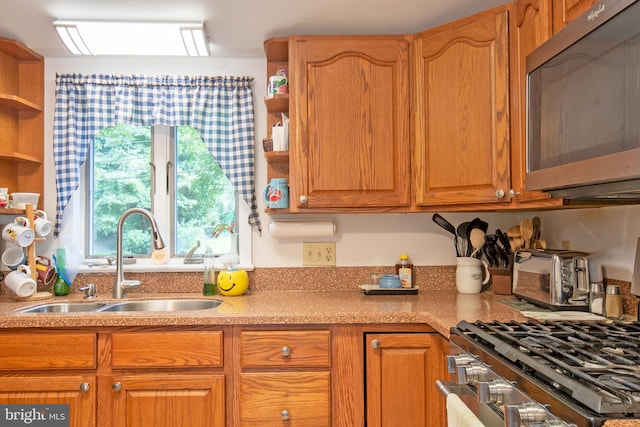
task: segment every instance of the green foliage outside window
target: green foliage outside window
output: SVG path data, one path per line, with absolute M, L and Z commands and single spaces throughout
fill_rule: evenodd
M 152 137 L 151 126 L 120 125 L 104 129 L 94 140 L 93 167 L 93 197 L 91 201 L 93 224 L 91 256 L 115 255 L 117 225 L 120 217 L 124 211 L 132 207 L 151 208 L 152 155 L 160 147 L 152 150 Z M 214 246 L 214 253 L 226 253 L 229 249 L 229 239 L 215 239 L 210 235 L 217 224 L 235 222 L 235 193 L 231 184 L 205 146 L 199 135 L 193 128 L 182 126 L 177 128 L 175 156 L 175 197 L 171 198 L 174 221 L 173 247 L 177 255 L 183 255 L 200 240 L 203 247 Z M 150 229 L 147 220 L 139 215 L 132 215 L 126 220 L 122 251 L 126 254 L 151 254 Z M 165 179 L 156 177 L 157 191 L 165 192 Z M 166 245 L 170 236 L 163 234 Z

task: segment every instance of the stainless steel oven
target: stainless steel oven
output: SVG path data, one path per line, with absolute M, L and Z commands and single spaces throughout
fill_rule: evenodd
M 485 427 L 526 427 L 531 426 L 570 427 L 554 415 L 543 405 L 537 402 L 521 390 L 513 383 L 502 377 L 487 364 L 481 360 L 475 355 L 452 343 L 450 349 L 450 353 L 447 357 L 448 370 L 451 375 L 451 381 L 437 381 L 436 386 L 443 395 L 455 394 L 473 413 Z
M 463 322 L 451 329 L 448 365 L 453 381 L 446 383 L 440 380 L 438 387 L 445 393 L 459 393 L 486 426 L 528 427 L 551 426 L 600 427 L 608 423 L 637 420 L 635 425 L 640 425 L 640 323 L 593 321 Z M 484 417 L 490 412 L 501 418 Z

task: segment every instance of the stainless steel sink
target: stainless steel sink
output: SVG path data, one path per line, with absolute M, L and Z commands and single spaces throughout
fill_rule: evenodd
M 90 312 L 95 311 L 107 305 L 106 303 L 88 302 L 77 302 L 75 303 L 72 302 L 68 303 L 50 303 L 28 307 L 18 311 L 22 313 L 60 313 L 83 312 Z
M 204 310 L 214 308 L 221 304 L 221 301 L 209 299 L 160 299 L 158 300 L 129 300 L 118 302 L 104 303 L 106 302 L 83 302 L 49 303 L 17 310 L 21 313 L 51 313 L 94 312 L 167 312 L 197 310 Z
M 156 312 L 202 310 L 214 308 L 221 304 L 222 301 L 205 299 L 167 299 L 163 300 L 126 301 L 108 304 L 104 307 L 96 310 L 100 312 Z

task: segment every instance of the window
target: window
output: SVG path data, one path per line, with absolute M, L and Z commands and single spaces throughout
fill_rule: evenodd
M 164 241 L 173 257 L 183 257 L 193 248 L 199 245 L 198 255 L 210 249 L 214 255 L 237 254 L 237 202 L 234 188 L 204 144 L 198 132 L 189 126 L 143 126 L 119 124 L 102 130 L 95 138 L 89 153 L 86 171 L 87 193 L 85 210 L 87 227 L 85 256 L 89 258 L 115 255 L 117 225 L 120 217 L 125 210 L 132 207 L 141 207 L 151 210 L 158 221 Z M 135 215 L 127 219 L 123 236 L 123 254 L 138 257 L 148 257 L 152 249 L 149 223 L 143 216 Z

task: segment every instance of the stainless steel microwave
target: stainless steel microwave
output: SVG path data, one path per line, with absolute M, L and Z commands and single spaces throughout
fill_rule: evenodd
M 598 3 L 527 56 L 527 161 L 526 190 L 544 190 L 556 197 L 571 199 L 631 199 L 640 202 L 640 0 L 604 0 Z

